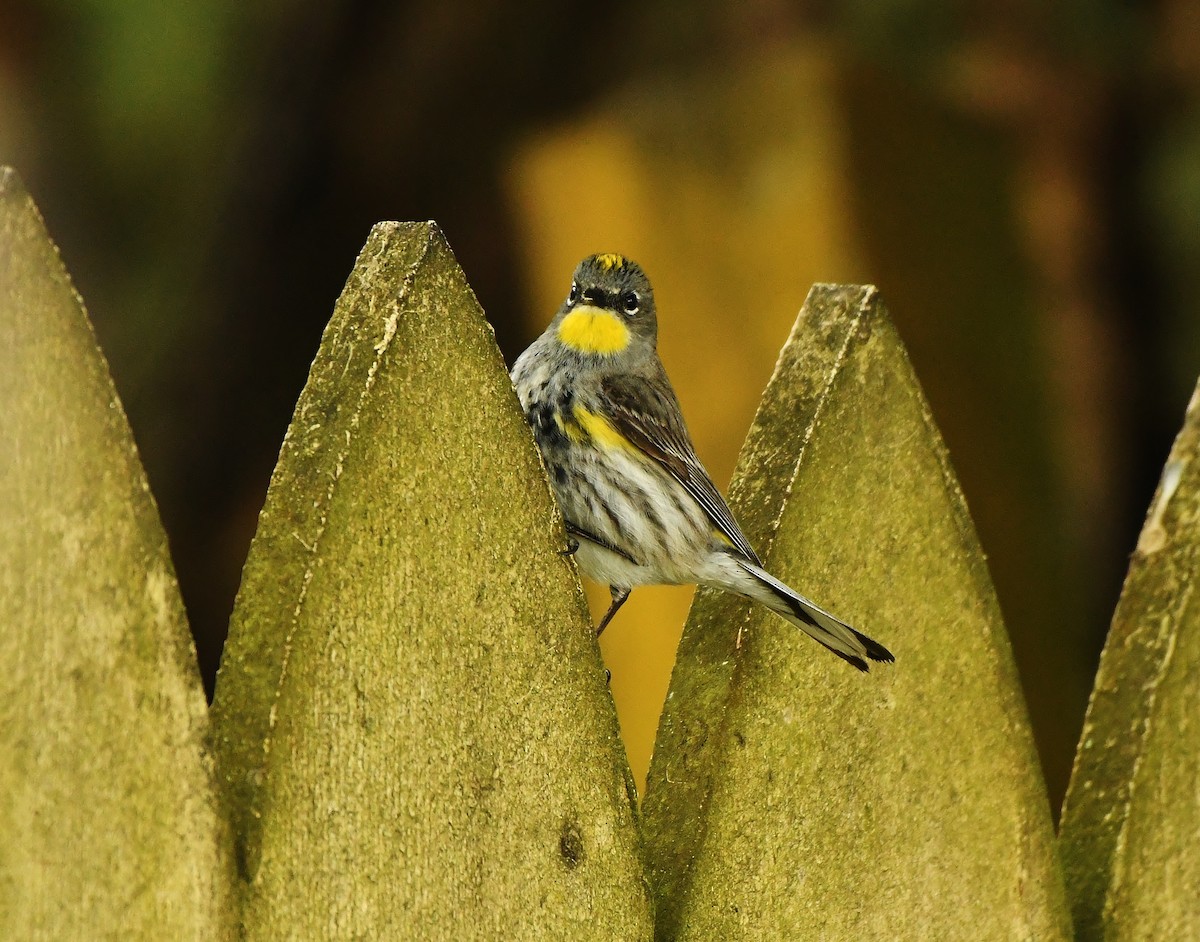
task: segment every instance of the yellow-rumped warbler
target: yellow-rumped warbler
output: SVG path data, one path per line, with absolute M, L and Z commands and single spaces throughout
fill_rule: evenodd
M 543 457 L 583 574 L 609 587 L 613 602 L 596 630 L 599 636 L 633 589 L 638 585 L 695 583 L 717 587 L 761 603 L 861 670 L 868 670 L 867 659 L 891 662 L 894 656 L 884 647 L 813 604 L 766 571 L 695 454 L 676 397 L 656 351 L 657 328 L 655 304 L 649 280 L 637 264 L 615 253 L 584 258 L 577 269 L 567 298 L 544 333 L 516 360 L 511 377 Z

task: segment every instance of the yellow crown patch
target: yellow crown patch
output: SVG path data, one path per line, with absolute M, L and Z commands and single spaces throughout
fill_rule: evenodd
M 626 264 L 626 260 L 622 255 L 614 253 L 604 253 L 596 256 L 596 261 L 598 265 L 602 270 L 607 271 L 624 268 Z

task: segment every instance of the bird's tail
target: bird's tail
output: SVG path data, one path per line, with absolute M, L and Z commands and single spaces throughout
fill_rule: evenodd
M 759 566 L 748 560 L 737 560 L 743 570 L 753 578 L 753 590 L 746 594 L 765 605 L 805 632 L 815 640 L 860 670 L 869 671 L 867 660 L 893 663 L 894 657 L 884 646 L 846 624 L 799 594 Z

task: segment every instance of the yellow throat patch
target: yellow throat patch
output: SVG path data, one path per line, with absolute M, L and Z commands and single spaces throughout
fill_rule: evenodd
M 630 340 L 630 330 L 615 313 L 588 305 L 577 307 L 564 317 L 557 329 L 559 340 L 568 347 L 578 352 L 591 355 L 613 355 L 621 352 L 628 347 Z

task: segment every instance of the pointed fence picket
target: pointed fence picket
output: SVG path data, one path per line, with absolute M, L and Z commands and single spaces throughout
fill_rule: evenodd
M 613 708 L 572 563 L 559 553 L 566 538 L 490 330 L 441 233 L 432 224 L 376 225 L 335 309 L 290 426 L 248 558 L 213 702 L 215 744 L 238 836 L 246 939 L 312 938 L 485 939 L 528 937 L 585 939 L 650 938 L 650 908 L 641 878 L 634 811 Z
M 1171 451 L 1134 554 L 1102 658 L 1083 729 L 1061 823 L 1062 854 L 1079 942 L 1200 938 L 1200 710 L 1200 608 L 1193 592 L 1200 573 L 1200 388 L 1188 407 L 1185 423 Z
M 0 817 L 0 940 L 144 939 L 221 940 L 234 938 L 228 827 L 219 812 L 211 759 L 206 747 L 208 720 L 200 678 L 164 534 L 129 428 L 85 312 L 32 201 L 13 171 L 0 167 L 0 451 Z
M 889 646 L 898 660 L 865 676 L 838 669 L 780 619 L 734 596 L 701 591 L 685 628 L 654 754 L 643 809 L 660 938 L 706 940 L 803 938 L 892 939 L 1068 939 L 1070 932 L 1047 799 L 1003 623 L 980 548 L 944 448 L 904 352 L 875 288 L 817 285 L 811 292 L 763 397 L 731 487 L 731 504 L 770 569 Z

